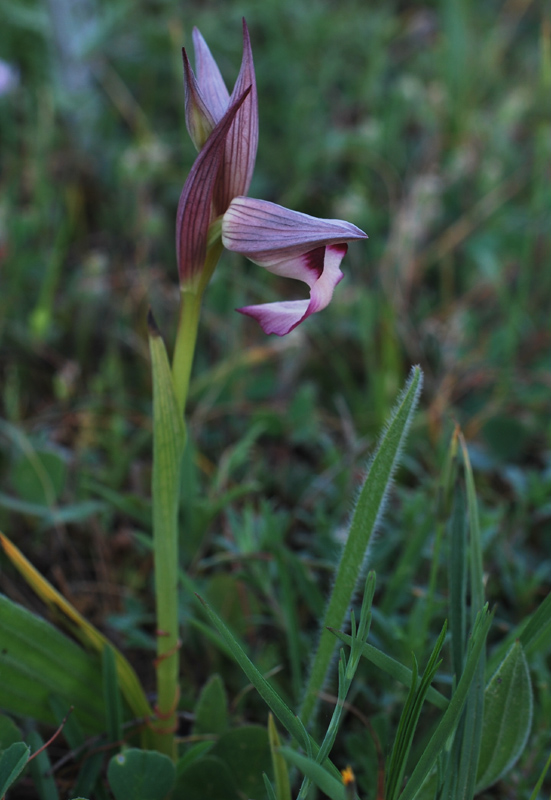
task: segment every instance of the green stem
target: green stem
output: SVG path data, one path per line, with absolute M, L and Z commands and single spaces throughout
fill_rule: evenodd
M 178 611 L 179 559 L 178 545 L 179 537 L 178 515 L 180 500 L 180 481 L 181 461 L 186 441 L 185 412 L 198 329 L 202 296 L 222 251 L 221 241 L 215 240 L 208 248 L 204 267 L 199 276 L 194 292 L 190 286 L 182 289 L 179 321 L 171 372 L 162 337 L 151 319 L 150 341 L 153 369 L 154 413 L 153 506 L 153 518 L 157 643 L 156 671 L 157 675 L 157 718 L 154 724 L 156 749 L 175 759 L 177 754 L 174 735 L 177 725 L 177 710 L 179 695 L 180 644 Z
M 201 305 L 201 295 L 187 290 L 181 290 L 180 313 L 172 367 L 172 373 L 176 398 L 180 417 L 184 416 L 195 349 Z
M 208 248 L 205 263 L 199 278 L 197 287 L 191 288 L 183 288 L 181 292 L 180 313 L 173 360 L 172 372 L 176 396 L 181 415 L 185 416 L 185 411 L 197 336 L 202 297 L 204 291 L 209 282 L 221 254 L 223 247 L 220 239 L 215 239 Z
M 153 450 L 153 532 L 157 641 L 157 657 L 156 661 L 157 689 L 156 719 L 154 725 L 156 749 L 175 759 L 176 753 L 174 734 L 177 724 L 177 711 L 179 687 L 179 631 L 178 608 L 178 515 L 181 460 L 185 442 L 185 428 L 178 406 L 166 351 L 161 336 L 154 325 L 150 323 L 150 344 L 153 372 L 153 421 L 154 425 Z

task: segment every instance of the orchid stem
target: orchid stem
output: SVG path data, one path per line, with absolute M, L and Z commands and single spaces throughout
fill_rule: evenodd
M 195 349 L 201 305 L 202 295 L 186 290 L 181 290 L 180 314 L 172 367 L 175 394 L 180 415 L 184 416 Z
M 150 342 L 153 370 L 154 402 L 153 517 L 157 638 L 157 657 L 155 661 L 157 680 L 157 692 L 156 719 L 153 725 L 156 748 L 174 759 L 178 756 L 174 734 L 177 728 L 177 710 L 179 695 L 180 646 L 178 608 L 178 553 L 181 462 L 186 440 L 185 412 L 199 323 L 202 295 L 221 252 L 221 244 L 216 243 L 207 250 L 204 268 L 195 286 L 182 288 L 179 322 L 174 351 L 172 370 L 169 365 L 164 344 L 154 320 L 150 319 Z
M 181 415 L 185 415 L 191 373 L 196 343 L 203 292 L 208 284 L 220 257 L 223 247 L 219 236 L 208 246 L 205 262 L 196 288 L 181 288 L 180 314 L 173 359 L 172 372 L 176 397 Z

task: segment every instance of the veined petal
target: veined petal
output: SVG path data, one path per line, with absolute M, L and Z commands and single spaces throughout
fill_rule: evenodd
M 190 284 L 200 272 L 205 262 L 208 230 L 212 215 L 212 200 L 223 155 L 227 135 L 236 115 L 250 92 L 250 86 L 231 104 L 214 129 L 195 161 L 182 190 L 178 206 L 176 226 L 176 241 L 177 259 L 181 286 Z
M 287 301 L 248 306 L 237 310 L 257 320 L 266 334 L 286 335 L 312 314 L 325 308 L 331 301 L 334 289 L 343 277 L 339 266 L 347 250 L 347 244 L 329 244 L 267 268 L 277 274 L 302 280 L 310 286 L 310 300 Z
M 184 47 L 182 51 L 184 67 L 185 102 L 185 113 L 186 125 L 191 138 L 197 150 L 201 150 L 216 124 L 215 119 L 203 97 L 189 61 Z
M 273 266 L 291 257 L 307 252 L 315 247 L 367 238 L 366 234 L 354 225 L 343 220 L 315 218 L 309 215 L 287 209 L 271 202 L 244 197 L 235 197 L 224 215 L 222 226 L 222 239 L 224 246 L 228 249 L 245 255 L 253 261 L 269 269 Z
M 222 118 L 230 103 L 230 96 L 218 67 L 204 39 L 198 29 L 193 28 L 193 40 L 196 59 L 197 80 L 203 99 L 216 123 Z
M 233 198 L 239 195 L 246 195 L 249 189 L 254 169 L 258 144 L 258 102 L 253 58 L 249 34 L 245 19 L 243 19 L 243 54 L 241 67 L 230 99 L 232 103 L 248 86 L 252 87 L 250 93 L 237 115 L 226 140 L 226 144 L 219 182 L 216 189 L 215 202 L 217 213 L 221 215 L 225 212 Z

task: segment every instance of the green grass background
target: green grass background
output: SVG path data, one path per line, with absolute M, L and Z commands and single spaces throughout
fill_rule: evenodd
M 371 562 L 379 574 L 373 641 L 403 661 L 426 658 L 431 643 L 420 639 L 415 608 L 427 585 L 435 526 L 437 484 L 453 426 L 458 421 L 467 437 L 479 492 L 488 599 L 499 604 L 494 637 L 518 623 L 548 593 L 551 578 L 551 19 L 548 5 L 533 0 L 409 2 L 270 0 L 259 2 L 96 2 L 82 18 L 53 25 L 51 4 L 14 0 L 0 8 L 0 56 L 19 70 L 19 86 L 0 100 L 0 527 L 76 605 L 132 652 L 152 687 L 150 554 L 151 392 L 145 318 L 150 304 L 170 349 L 179 307 L 173 225 L 178 197 L 195 155 L 185 128 L 180 47 L 190 48 L 192 25 L 200 27 L 231 89 L 241 60 L 241 16 L 248 20 L 256 66 L 260 113 L 260 143 L 251 194 L 318 216 L 347 218 L 370 234 L 368 242 L 351 245 L 332 305 L 284 339 L 267 338 L 252 321 L 233 312 L 239 305 L 300 296 L 301 288 L 225 252 L 206 295 L 190 405 L 191 446 L 185 460 L 182 561 L 192 578 L 246 640 L 261 670 L 278 669 L 280 688 L 295 703 L 327 592 L 327 580 L 364 464 L 412 364 L 420 363 L 426 375 L 421 406 Z M 405 694 L 364 664 L 353 698 L 365 719 L 349 718 L 340 746 L 363 780 L 378 759 L 366 716 L 385 750 Z M 236 720 L 266 717 L 238 670 L 192 625 L 195 609 L 184 594 L 184 682 L 183 705 L 190 708 L 207 673 L 222 672 Z M 548 659 L 543 655 L 531 664 L 538 702 L 529 748 L 499 797 L 528 797 L 548 752 L 551 715 Z M 443 565 L 431 633 L 437 632 L 446 613 L 446 571 Z M 8 568 L 1 585 L 13 597 L 39 608 Z

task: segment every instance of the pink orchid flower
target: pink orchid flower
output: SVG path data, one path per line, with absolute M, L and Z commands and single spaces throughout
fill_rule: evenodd
M 209 227 L 214 220 L 225 212 L 234 196 L 247 194 L 252 179 L 258 142 L 258 104 L 253 59 L 247 26 L 243 19 L 243 57 L 240 71 L 231 96 L 227 89 L 214 59 L 205 41 L 197 29 L 192 32 L 196 57 L 197 78 L 190 65 L 187 55 L 183 50 L 186 97 L 186 125 L 199 154 L 183 187 L 178 206 L 176 229 L 176 249 L 181 286 L 193 290 L 203 269 L 207 252 Z
M 240 72 L 230 96 L 212 54 L 198 30 L 193 31 L 197 76 L 193 72 L 184 49 L 184 76 L 186 92 L 186 125 L 199 153 L 183 188 L 178 206 L 176 245 L 181 288 L 200 295 L 209 279 L 220 252 L 220 229 L 223 245 L 228 249 L 241 253 L 273 273 L 305 282 L 310 290 L 310 299 L 248 306 L 237 310 L 256 319 L 266 333 L 287 334 L 313 313 L 326 307 L 331 300 L 334 289 L 343 276 L 340 266 L 350 240 L 367 238 L 366 234 L 354 225 L 341 220 L 321 220 L 268 202 L 246 198 L 252 178 L 258 142 L 258 105 L 252 52 L 246 23 L 243 19 L 243 56 Z
M 284 301 L 244 307 L 237 310 L 256 319 L 267 334 L 286 335 L 312 314 L 326 307 L 332 299 L 334 289 L 343 277 L 339 266 L 347 250 L 347 242 L 368 237 L 364 232 L 347 221 L 319 219 L 299 212 L 292 211 L 270 202 L 244 197 L 235 197 L 223 217 L 222 228 L 222 242 L 226 248 L 244 255 L 255 263 L 278 275 L 303 281 L 310 289 L 310 300 Z

